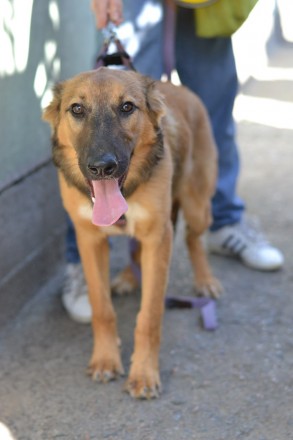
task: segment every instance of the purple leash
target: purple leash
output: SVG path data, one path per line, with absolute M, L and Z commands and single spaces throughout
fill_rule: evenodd
M 214 299 L 202 297 L 172 296 L 166 296 L 165 301 L 165 306 L 167 309 L 180 308 L 195 308 L 199 309 L 204 329 L 210 331 L 215 330 L 218 326 L 216 311 L 216 303 Z
M 202 321 L 203 328 L 208 331 L 212 331 L 216 329 L 218 325 L 216 310 L 216 301 L 210 298 L 182 296 L 167 295 L 165 298 L 165 306 L 167 309 L 182 308 L 194 308 L 199 309 Z M 129 242 L 130 260 L 130 264 L 132 271 L 139 283 L 141 283 L 141 270 L 139 265 L 135 262 L 134 257 L 136 250 L 137 252 L 138 244 L 135 239 L 130 239 Z

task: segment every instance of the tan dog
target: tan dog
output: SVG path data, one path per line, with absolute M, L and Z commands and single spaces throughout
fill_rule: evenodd
M 136 238 L 141 246 L 140 260 L 142 269 L 142 299 L 135 332 L 135 347 L 126 388 L 132 396 L 139 398 L 156 397 L 160 389 L 159 356 L 161 325 L 172 245 L 173 227 L 172 223 L 181 207 L 187 226 L 187 243 L 195 275 L 197 292 L 202 295 L 218 296 L 220 285 L 212 275 L 201 242 L 200 237 L 210 224 L 210 199 L 213 194 L 216 179 L 217 157 L 206 111 L 198 98 L 184 87 L 177 87 L 167 83 L 156 82 L 135 72 L 111 70 L 103 67 L 97 70 L 81 74 L 55 87 L 54 99 L 44 112 L 44 118 L 52 126 L 53 158 L 59 170 L 61 193 L 64 205 L 74 224 L 93 313 L 92 323 L 94 336 L 94 346 L 89 368 L 93 378 L 105 383 L 123 373 L 117 339 L 116 319 L 111 300 L 109 277 L 109 262 L 108 235 L 127 234 Z M 125 290 L 135 286 L 136 282 L 130 270 L 126 269 L 116 282 L 116 289 Z

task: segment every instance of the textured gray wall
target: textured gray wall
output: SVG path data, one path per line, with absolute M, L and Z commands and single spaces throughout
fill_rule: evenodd
M 50 152 L 48 140 L 49 134 L 49 129 L 41 120 L 41 105 L 45 102 L 53 83 L 86 69 L 91 68 L 95 47 L 95 36 L 94 23 L 89 7 L 89 1 L 72 0 L 59 2 L 51 1 L 23 0 L 25 1 L 0 0 L 0 98 L 1 106 L 0 131 L 1 135 L 0 146 L 0 189 L 7 185 L 17 177 L 49 156 Z M 22 12 L 22 5 L 26 5 L 24 9 L 27 13 Z M 31 11 L 28 4 L 32 6 Z
M 50 161 L 51 152 L 49 127 L 41 120 L 41 108 L 48 99 L 50 90 L 54 82 L 67 78 L 81 71 L 92 67 L 97 45 L 94 23 L 89 6 L 89 0 L 42 1 L 32 0 L 0 0 L 0 195 L 0 323 L 5 322 L 16 313 L 29 296 L 33 295 L 56 271 L 63 260 L 64 232 L 65 228 L 64 215 L 60 200 L 55 170 Z

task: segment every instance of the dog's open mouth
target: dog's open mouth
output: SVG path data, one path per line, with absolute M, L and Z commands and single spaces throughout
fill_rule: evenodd
M 87 180 L 90 187 L 93 204 L 93 212 L 92 221 L 95 226 L 109 226 L 115 223 L 124 215 L 128 208 L 126 201 L 122 194 L 121 190 L 126 177 L 126 173 L 119 178 L 95 180 Z

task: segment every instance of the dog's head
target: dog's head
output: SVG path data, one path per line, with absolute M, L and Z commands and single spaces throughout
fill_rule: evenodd
M 126 203 L 121 194 L 121 190 L 128 196 L 135 188 L 138 180 L 144 177 L 144 162 L 153 165 L 163 154 L 162 136 L 159 122 L 164 112 L 164 105 L 153 80 L 133 72 L 113 70 L 103 67 L 97 70 L 84 73 L 55 86 L 53 101 L 44 111 L 43 118 L 52 126 L 53 154 L 54 163 L 61 169 L 69 183 L 78 187 L 81 191 L 90 193 L 95 200 L 94 213 L 94 222 L 98 224 L 114 222 L 119 213 L 126 209 Z M 113 209 L 118 212 L 114 215 L 108 213 Z

